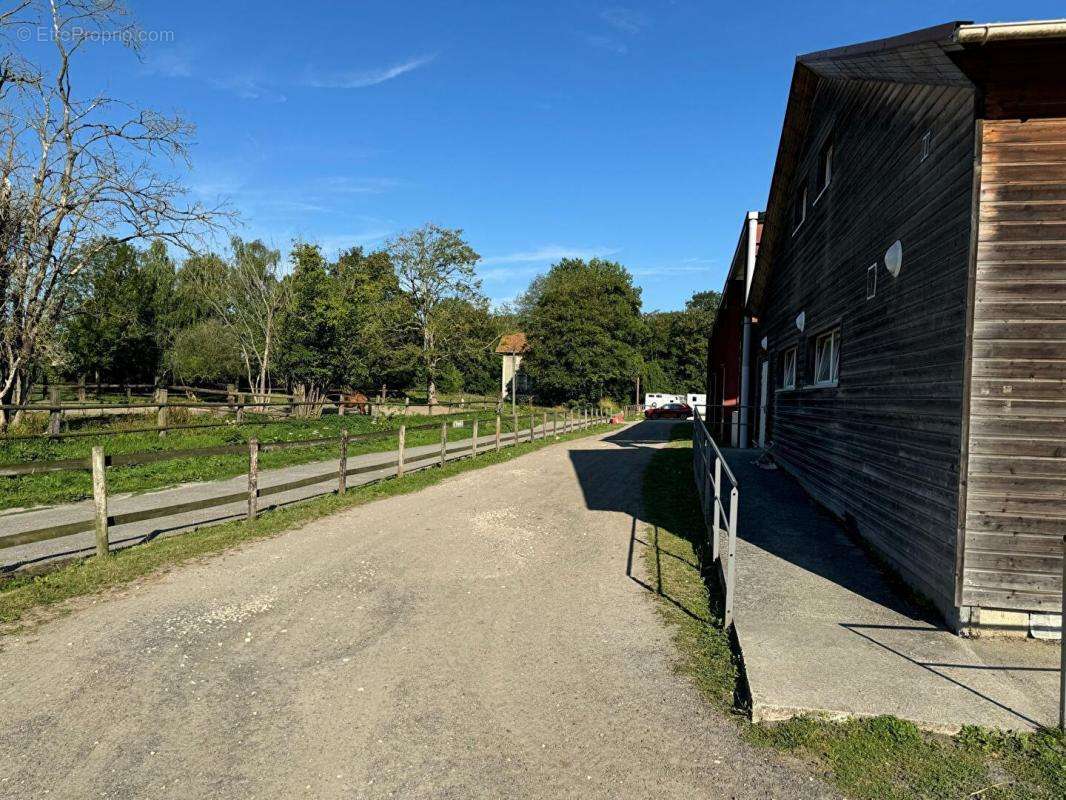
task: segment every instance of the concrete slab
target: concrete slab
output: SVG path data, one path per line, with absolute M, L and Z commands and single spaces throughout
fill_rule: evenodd
M 735 622 L 753 702 L 752 717 L 757 721 L 774 721 L 809 713 L 841 718 L 892 714 L 932 731 L 954 733 L 967 724 L 1025 731 L 1057 723 L 1059 644 L 1033 640 L 962 639 L 941 626 L 940 622 L 906 599 L 832 517 L 817 506 L 791 478 L 781 471 L 767 471 L 754 466 L 757 451 L 728 450 L 723 453 L 740 482 Z

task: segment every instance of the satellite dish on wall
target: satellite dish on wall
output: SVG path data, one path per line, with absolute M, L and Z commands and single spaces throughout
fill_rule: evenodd
M 885 253 L 885 265 L 887 270 L 894 278 L 898 277 L 902 264 L 902 246 L 901 241 L 896 240 Z
M 763 337 L 760 344 L 762 349 L 764 350 L 768 348 L 768 337 Z
M 801 332 L 803 332 L 805 327 L 805 311 L 801 311 L 796 317 L 795 322 L 797 329 Z

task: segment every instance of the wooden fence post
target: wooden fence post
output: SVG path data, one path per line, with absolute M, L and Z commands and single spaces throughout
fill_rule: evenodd
M 512 421 L 514 437 L 513 440 L 513 444 L 516 445 L 519 443 L 519 430 L 517 410 L 514 410 L 512 415 L 513 419 Z
M 546 411 L 542 415 L 542 434 L 541 438 L 544 439 L 548 438 L 548 416 Z
M 535 414 L 530 414 L 530 424 L 529 441 L 531 442 L 535 441 Z
M 86 379 L 84 375 L 80 375 L 77 390 L 77 401 L 82 403 L 86 402 Z
M 557 441 L 559 437 L 558 430 L 558 412 L 556 409 L 553 413 L 553 436 Z
M 401 423 L 398 434 L 397 465 L 396 477 L 402 477 L 404 473 L 406 425 Z
M 248 501 L 247 520 L 255 520 L 257 516 L 258 484 L 258 478 L 259 468 L 258 464 L 259 448 L 259 441 L 255 438 L 250 438 L 249 443 L 248 497 Z
M 227 384 L 227 402 L 232 403 L 236 402 L 237 390 L 236 384 L 232 383 Z
M 1066 731 L 1066 536 L 1063 536 L 1063 573 L 1062 604 L 1060 608 L 1060 678 L 1059 711 L 1059 729 Z
M 60 400 L 60 392 L 59 387 L 49 387 L 49 401 L 51 405 L 49 416 L 49 425 L 48 432 L 50 436 L 57 436 L 61 433 L 62 419 L 62 410 L 59 406 Z
M 244 422 L 245 404 L 245 395 L 241 393 L 237 395 L 236 416 L 236 420 L 237 424 L 241 424 Z
M 341 429 L 338 477 L 338 495 L 344 495 L 346 491 L 347 461 L 349 434 L 347 429 Z
M 159 403 L 157 411 L 157 427 L 159 430 L 159 435 L 164 438 L 167 434 L 168 418 L 168 389 L 161 388 L 156 391 L 157 397 L 157 403 Z
M 478 449 L 478 442 L 479 420 L 475 413 L 472 424 L 472 436 L 471 455 L 476 458 Z
M 96 552 L 99 557 L 109 556 L 108 512 L 106 478 L 106 463 L 103 447 L 94 445 L 91 450 L 92 477 L 93 489 Z
M 447 421 L 441 422 L 440 462 L 440 466 L 444 467 L 446 462 L 447 450 Z
M 501 415 L 497 414 L 495 418 L 495 450 L 498 454 L 501 448 Z

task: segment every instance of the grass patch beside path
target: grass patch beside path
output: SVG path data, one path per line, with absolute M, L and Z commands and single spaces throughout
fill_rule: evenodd
M 191 416 L 181 409 L 173 409 L 171 422 L 192 424 L 226 422 L 219 427 L 170 431 L 165 438 L 154 432 L 128 432 L 131 428 L 154 424 L 154 417 L 115 417 L 109 421 L 87 420 L 79 430 L 93 435 L 74 438 L 17 440 L 0 438 L 0 464 L 87 458 L 93 446 L 102 446 L 107 455 L 167 451 L 247 444 L 253 436 L 263 444 L 340 436 L 344 428 L 354 437 L 369 435 L 368 439 L 353 439 L 349 446 L 349 457 L 395 449 L 400 424 L 408 425 L 406 445 L 410 448 L 438 443 L 440 422 L 463 420 L 462 428 L 449 427 L 450 442 L 470 438 L 473 416 L 479 416 L 482 436 L 493 429 L 495 416 L 492 410 L 472 410 L 462 414 L 390 416 L 332 415 L 314 419 L 291 418 L 257 426 L 254 421 L 268 418 L 249 414 L 248 422 L 238 425 L 232 416 L 227 420 L 204 416 Z M 145 492 L 183 483 L 225 479 L 247 472 L 247 453 L 207 456 L 199 456 L 141 465 L 114 466 L 107 469 L 110 493 Z M 92 497 L 92 478 L 88 470 L 66 470 L 59 472 L 0 477 L 0 509 L 75 502 Z M 265 470 L 336 458 L 339 454 L 339 442 L 261 453 L 260 468 Z M 513 418 L 507 413 L 500 417 L 503 434 L 513 431 Z M 518 426 L 528 428 L 531 411 L 519 408 Z M 535 409 L 538 426 L 545 410 Z
M 16 631 L 29 614 L 77 597 L 95 594 L 171 568 L 200 557 L 221 552 L 247 541 L 270 537 L 334 513 L 386 497 L 414 492 L 461 473 L 504 462 L 555 443 L 552 438 L 505 447 L 499 453 L 489 450 L 481 451 L 476 459 L 468 458 L 374 483 L 351 488 L 342 496 L 334 494 L 317 497 L 266 512 L 253 522 L 239 520 L 154 540 L 117 551 L 107 558 L 93 557 L 65 565 L 39 576 L 17 575 L 0 583 L 0 632 L 9 633 Z M 559 437 L 559 441 L 567 441 L 609 431 L 613 426 L 602 425 Z
M 1057 800 L 1066 796 L 1066 737 L 1058 730 L 1016 735 L 969 727 L 953 738 L 926 734 L 910 723 L 889 716 L 838 723 L 806 717 L 772 725 L 755 725 L 748 722 L 739 697 L 739 667 L 728 637 L 721 629 L 721 603 L 718 587 L 712 579 L 704 580 L 702 565 L 711 563 L 705 548 L 705 530 L 692 477 L 690 442 L 682 438 L 655 454 L 644 478 L 645 512 L 651 524 L 645 532 L 644 558 L 651 587 L 658 595 L 657 607 L 673 632 L 679 672 L 690 677 L 712 705 L 736 719 L 742 736 L 755 745 L 787 751 L 815 765 L 849 797 L 873 800 L 945 800 L 952 797 L 979 800 Z

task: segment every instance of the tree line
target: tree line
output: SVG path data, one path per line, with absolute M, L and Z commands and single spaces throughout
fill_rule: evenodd
M 260 394 L 281 387 L 314 402 L 327 390 L 423 389 L 434 400 L 437 392 L 495 395 L 500 391 L 497 344 L 504 333 L 524 331 L 532 347 L 523 364 L 537 398 L 549 403 L 619 401 L 632 397 L 637 378 L 648 392 L 698 390 L 706 376 L 706 338 L 718 304 L 717 292 L 697 292 L 681 311 L 642 313 L 640 289 L 622 264 L 602 259 L 563 259 L 533 281 L 514 306 L 492 307 L 476 275 L 477 256 L 460 231 L 429 225 L 397 236 L 378 251 L 351 246 L 331 261 L 315 243 L 295 242 L 286 257 L 260 242 L 232 238 L 228 253 L 193 254 L 178 265 L 161 241 L 140 250 L 123 241 L 97 248 L 79 277 L 51 364 L 42 366 L 42 378 L 77 375 L 112 384 L 166 383 L 213 384 L 237 382 Z
M 513 307 L 492 307 L 477 277 L 478 254 L 459 231 L 430 224 L 400 234 L 375 251 L 352 247 L 329 259 L 314 242 L 294 242 L 288 253 L 234 235 L 220 253 L 211 245 L 232 229 L 234 210 L 192 202 L 181 180 L 193 131 L 190 122 L 98 94 L 79 94 L 76 65 L 85 48 L 99 41 L 137 43 L 132 20 L 117 0 L 19 0 L 0 7 L 0 429 L 8 425 L 43 382 L 82 376 L 115 384 L 240 382 L 257 394 L 281 386 L 312 401 L 331 389 L 423 388 L 432 402 L 439 391 L 497 395 L 500 363 L 493 350 L 502 333 L 525 331 L 532 348 L 523 365 L 537 399 L 548 403 L 618 401 L 631 397 L 638 378 L 649 391 L 694 389 L 704 385 L 706 338 L 717 302 L 715 293 L 695 294 L 683 311 L 645 314 L 631 275 L 620 263 L 599 259 L 563 259 L 534 281 Z M 48 53 L 31 60 L 16 47 L 49 29 Z

